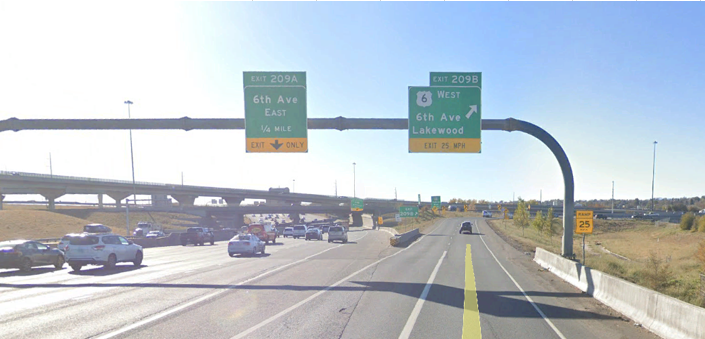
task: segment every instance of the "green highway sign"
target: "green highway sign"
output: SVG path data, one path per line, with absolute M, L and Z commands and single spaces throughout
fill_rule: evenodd
M 243 78 L 245 102 L 245 110 L 246 148 L 247 152 L 307 152 L 307 111 L 306 88 L 306 72 L 243 72 Z
M 351 201 L 351 211 L 363 211 L 364 207 L 364 203 L 363 199 L 356 198 L 352 198 Z
M 432 201 L 432 207 L 435 207 L 439 209 L 441 208 L 441 197 L 439 196 L 433 196 L 431 197 Z
M 467 87 L 471 87 L 475 86 L 481 89 L 482 76 L 482 72 L 430 72 L 430 86 L 446 86 Z
M 414 206 L 401 206 L 399 209 L 399 216 L 402 218 L 417 218 L 418 216 L 418 207 Z
M 408 128 L 409 138 L 409 152 L 444 153 L 479 153 L 481 148 L 481 89 L 477 87 L 462 87 L 443 86 L 439 87 L 409 87 L 409 124 Z

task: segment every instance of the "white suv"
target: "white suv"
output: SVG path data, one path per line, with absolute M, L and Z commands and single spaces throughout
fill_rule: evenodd
M 307 231 L 307 226 L 303 225 L 294 225 L 293 228 L 293 233 L 292 235 L 294 239 L 301 237 L 305 238 Z
M 69 238 L 69 243 L 65 249 L 66 262 L 71 266 L 74 271 L 78 271 L 85 265 L 102 265 L 108 269 L 113 269 L 118 262 L 131 262 L 136 266 L 140 266 L 143 259 L 143 254 L 142 247 L 137 245 L 123 237 L 113 234 L 84 234 Z

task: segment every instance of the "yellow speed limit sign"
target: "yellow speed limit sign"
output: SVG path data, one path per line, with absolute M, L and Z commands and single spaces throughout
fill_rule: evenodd
M 576 225 L 575 234 L 593 234 L 593 211 L 585 210 L 577 210 L 576 213 Z

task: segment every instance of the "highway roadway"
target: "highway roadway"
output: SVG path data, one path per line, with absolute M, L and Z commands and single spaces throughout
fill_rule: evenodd
M 28 273 L 0 269 L 0 338 L 396 338 L 656 338 L 535 265 L 529 255 L 517 251 L 496 235 L 482 219 L 476 219 L 475 234 L 458 234 L 460 219 L 441 219 L 426 235 L 404 248 L 390 247 L 387 232 L 352 227 L 347 244 L 287 239 L 267 247 L 265 256 L 231 258 L 227 255 L 226 242 L 218 242 L 215 246 L 147 248 L 142 268 L 123 263 L 114 271 L 88 267 L 80 272 L 37 267 Z

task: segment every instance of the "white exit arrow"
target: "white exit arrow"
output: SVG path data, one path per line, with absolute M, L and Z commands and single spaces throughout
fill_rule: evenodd
M 470 119 L 473 113 L 477 112 L 477 105 L 470 105 L 470 111 L 466 114 L 466 118 L 469 119 Z

